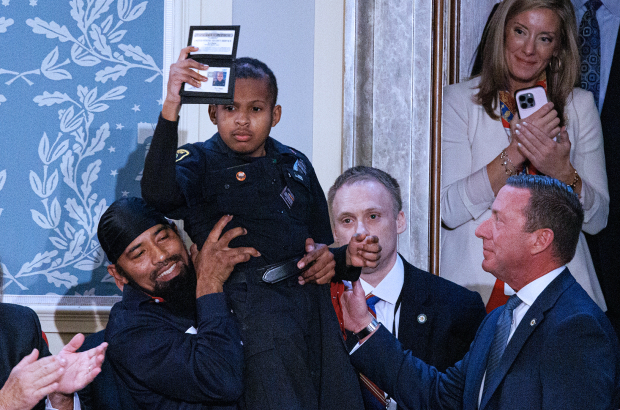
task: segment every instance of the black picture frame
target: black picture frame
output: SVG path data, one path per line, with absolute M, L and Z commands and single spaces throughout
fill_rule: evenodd
M 197 52 L 190 53 L 189 57 L 210 67 L 202 74 L 210 79 L 202 83 L 200 90 L 186 83 L 182 85 L 180 92 L 182 104 L 232 104 L 234 100 L 235 70 L 234 65 L 236 57 L 240 26 L 190 26 L 188 45 L 193 45 L 200 48 Z M 223 81 L 223 84 L 215 84 L 219 81 Z

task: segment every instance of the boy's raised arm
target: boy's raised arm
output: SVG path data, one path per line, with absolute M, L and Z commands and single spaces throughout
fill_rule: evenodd
M 189 46 L 181 50 L 180 56 L 176 63 L 171 65 L 166 98 L 146 159 L 141 183 L 142 197 L 150 204 L 162 212 L 168 213 L 184 205 L 185 201 L 181 191 L 176 182 L 176 152 L 178 145 L 178 121 L 181 105 L 180 90 L 183 83 L 187 82 L 193 85 L 199 84 L 200 80 L 204 81 L 207 79 L 191 69 L 204 69 L 208 67 L 188 58 L 189 52 L 198 50 L 198 48 Z

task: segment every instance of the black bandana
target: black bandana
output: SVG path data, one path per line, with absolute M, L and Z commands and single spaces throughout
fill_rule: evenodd
M 118 259 L 133 240 L 152 227 L 161 224 L 170 224 L 163 214 L 146 204 L 143 199 L 134 197 L 120 199 L 111 204 L 102 216 L 99 222 L 97 234 L 99 239 L 100 244 L 112 264 L 116 264 Z

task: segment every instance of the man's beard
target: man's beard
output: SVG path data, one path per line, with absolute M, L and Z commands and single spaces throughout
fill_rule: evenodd
M 153 291 L 148 291 L 135 282 L 135 280 L 125 271 L 117 265 L 117 269 L 121 275 L 125 277 L 131 285 L 149 295 L 162 298 L 165 302 L 169 303 L 175 307 L 185 310 L 195 311 L 196 303 L 196 294 L 197 280 L 195 270 L 191 260 L 188 265 L 184 264 L 180 255 L 176 255 L 163 262 L 164 265 L 175 263 L 180 263 L 184 265 L 177 276 L 165 282 L 160 282 L 156 280 L 159 270 L 157 269 L 152 272 L 150 276 L 155 283 Z

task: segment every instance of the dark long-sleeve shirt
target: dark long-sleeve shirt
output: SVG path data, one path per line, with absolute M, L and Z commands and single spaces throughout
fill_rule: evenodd
M 196 299 L 196 312 L 179 311 L 168 303 L 155 299 L 127 284 L 123 293 L 123 300 L 113 307 L 106 330 L 105 339 L 109 344 L 106 357 L 141 408 L 158 409 L 236 409 L 235 401 L 241 396 L 243 387 L 243 352 L 238 328 L 222 293 L 206 295 Z M 197 334 L 189 333 L 193 328 Z
M 237 226 L 247 228 L 247 234 L 232 241 L 230 247 L 251 246 L 260 251 L 262 256 L 238 267 L 242 269 L 279 262 L 303 253 L 306 238 L 313 238 L 315 242 L 329 244 L 333 242 L 326 200 L 310 161 L 301 153 L 270 138 L 265 143 L 266 156 L 257 158 L 252 158 L 235 153 L 222 140 L 218 133 L 205 142 L 184 145 L 177 150 L 178 137 L 177 128 L 179 123 L 166 120 L 160 117 L 146 160 L 142 183 L 142 195 L 145 200 L 163 212 L 175 218 L 184 219 L 184 227 L 193 241 L 201 247 L 214 225 L 224 215 L 231 213 L 234 217 L 227 229 Z

